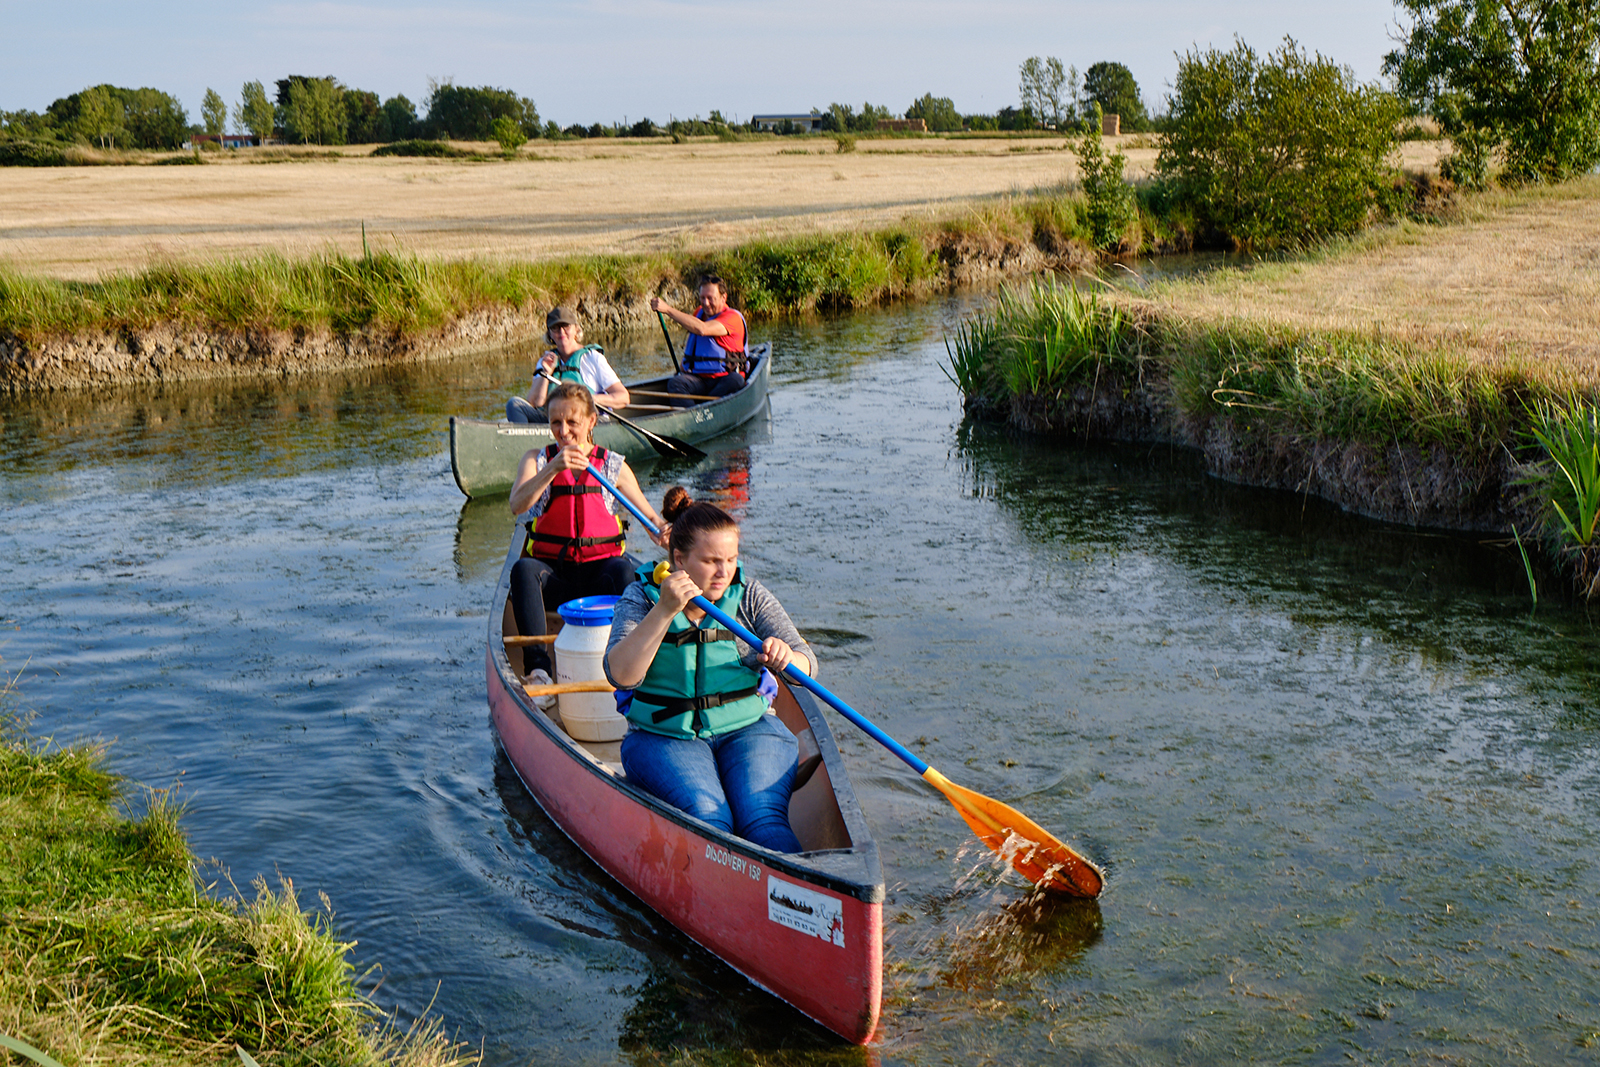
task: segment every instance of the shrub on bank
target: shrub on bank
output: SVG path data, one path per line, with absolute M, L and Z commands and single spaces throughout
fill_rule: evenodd
M 1396 171 L 1386 162 L 1396 144 L 1397 128 L 1405 108 L 1393 95 L 1375 86 L 1357 84 L 1350 71 L 1321 56 L 1309 56 L 1288 39 L 1278 51 L 1262 58 L 1240 40 L 1229 53 L 1210 48 L 1181 58 L 1157 169 L 1172 204 L 1191 214 L 1204 229 L 1239 248 L 1262 250 L 1296 246 L 1335 234 L 1352 232 L 1400 207 L 1393 194 Z

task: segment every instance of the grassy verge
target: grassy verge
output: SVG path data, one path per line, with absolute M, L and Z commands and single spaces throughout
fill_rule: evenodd
M 0 688 L 0 822 L 7 830 L 0 848 L 0 1032 L 66 1064 L 234 1063 L 236 1044 L 263 1065 L 400 1063 L 409 1067 L 457 1067 L 476 1060 L 440 1034 L 437 1023 L 397 1032 L 359 991 L 343 944 L 331 932 L 325 914 L 304 914 L 290 884 L 275 892 L 258 883 L 253 900 L 241 904 L 210 898 L 199 884 L 174 808 L 164 794 L 153 793 L 145 815 L 133 819 L 117 813 L 126 785 L 105 769 L 100 749 L 54 749 L 28 736 L 14 715 L 14 693 L 9 682 Z M 25 1062 L 0 1048 L 0 1064 Z
M 409 332 L 435 327 L 477 310 L 589 299 L 626 306 L 711 269 L 728 279 L 735 304 L 756 317 L 875 305 L 924 293 L 949 282 L 950 272 L 972 257 L 1002 258 L 1028 252 L 1036 267 L 1073 257 L 1093 262 L 1084 237 L 1082 197 L 1065 189 L 999 200 L 941 222 L 912 223 L 876 231 L 749 242 L 717 253 L 618 255 L 529 262 L 484 259 L 442 260 L 386 250 L 354 258 L 332 251 L 300 260 L 272 254 L 237 261 L 159 266 L 89 282 L 61 281 L 0 266 L 0 331 L 30 343 L 95 330 L 139 329 L 164 324 L 222 330 L 368 330 Z

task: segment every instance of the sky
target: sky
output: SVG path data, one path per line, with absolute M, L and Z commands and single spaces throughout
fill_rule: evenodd
M 925 92 L 951 98 L 961 113 L 990 113 L 1017 101 L 1018 66 L 1029 56 L 1054 56 L 1082 71 L 1097 61 L 1120 61 L 1132 70 L 1149 108 L 1158 111 L 1176 73 L 1178 52 L 1231 45 L 1236 35 L 1263 53 L 1288 36 L 1350 68 L 1364 81 L 1379 80 L 1382 55 L 1392 47 L 1399 11 L 1384 0 L 1216 0 L 1206 3 L 1153 0 L 1090 3 L 1073 0 L 790 0 L 462 0 L 456 4 L 311 2 L 204 3 L 193 0 L 118 2 L 0 0 L 0 110 L 42 110 L 54 100 L 96 83 L 156 87 L 179 97 L 195 123 L 208 86 L 233 105 L 248 79 L 271 83 L 290 74 L 333 75 L 347 86 L 423 102 L 432 80 L 506 88 L 533 99 L 543 119 L 565 124 L 698 117 L 718 108 L 728 119 L 870 101 L 900 113 Z

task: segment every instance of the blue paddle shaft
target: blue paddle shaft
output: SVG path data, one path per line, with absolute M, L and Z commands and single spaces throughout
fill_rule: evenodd
M 788 679 L 807 688 L 897 756 L 921 776 L 930 769 L 927 764 L 810 676 L 791 667 L 786 667 L 783 672 Z M 760 649 L 763 640 L 700 595 L 691 602 L 753 648 Z M 654 534 L 660 530 L 601 473 L 592 465 L 588 465 L 588 472 Z

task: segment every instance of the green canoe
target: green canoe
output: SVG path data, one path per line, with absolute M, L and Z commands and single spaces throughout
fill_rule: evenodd
M 553 439 L 547 426 L 451 416 L 450 423 L 450 451 L 453 475 L 460 490 L 470 498 L 509 493 L 518 465 L 526 451 L 549 444 Z M 666 400 L 651 396 L 620 410 L 625 417 L 656 434 L 695 444 L 740 426 L 756 415 L 768 399 L 772 345 L 763 342 L 748 348 L 752 366 L 744 388 L 728 396 L 686 408 L 660 409 Z M 639 435 L 616 421 L 602 421 L 592 434 L 596 445 L 637 458 L 654 457 L 653 448 Z M 667 376 L 627 384 L 630 390 L 665 393 Z

